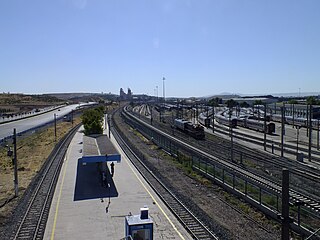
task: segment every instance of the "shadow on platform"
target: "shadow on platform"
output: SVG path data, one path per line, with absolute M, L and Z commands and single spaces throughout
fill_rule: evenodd
M 93 199 L 118 197 L 118 193 L 113 180 L 108 168 L 107 172 L 107 179 L 108 187 L 102 185 L 101 177 L 98 169 L 97 164 L 94 163 L 83 166 L 81 160 L 82 159 L 78 159 L 77 172 L 75 188 L 74 197 L 74 201 L 86 200 Z

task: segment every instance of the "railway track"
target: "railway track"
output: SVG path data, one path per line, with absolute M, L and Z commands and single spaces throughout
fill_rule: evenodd
M 167 187 L 165 185 L 143 162 L 136 154 L 127 143 L 127 141 L 123 139 L 123 134 L 121 137 L 120 133 L 113 128 L 113 133 L 118 142 L 124 151 L 137 169 L 167 206 L 190 233 L 194 239 L 201 239 L 205 240 L 214 239 L 219 239 L 216 234 L 211 231 L 192 211 Z
M 267 152 L 262 152 L 255 149 L 252 149 L 241 144 L 234 142 L 234 154 L 238 156 L 242 155 L 252 161 L 257 162 L 266 163 L 275 165 L 279 167 L 279 169 L 284 168 L 288 168 L 290 172 L 294 174 L 314 181 L 315 180 L 320 181 L 319 171 L 304 165 L 295 161 L 288 161 L 286 158 L 276 157 L 272 155 Z M 205 151 L 212 149 L 209 153 L 213 155 L 226 161 L 231 161 L 226 154 L 231 151 L 230 140 L 217 136 L 215 136 L 216 140 L 213 140 L 206 138 L 206 141 L 196 141 L 191 138 L 186 136 L 186 134 L 175 131 L 175 137 L 188 142 L 194 146 L 201 148 Z M 158 124 L 153 120 L 153 126 L 156 126 L 167 133 L 172 135 L 172 129 L 165 128 L 163 125 Z M 263 145 L 263 139 L 253 136 L 248 141 L 259 145 Z M 229 135 L 229 130 L 225 128 L 225 131 L 220 131 L 221 133 Z M 246 142 L 249 135 L 244 134 L 248 137 L 244 138 L 240 138 Z M 240 139 L 239 135 L 236 137 Z
M 264 145 L 263 140 L 264 142 L 263 138 L 258 137 L 243 133 L 240 132 L 234 129 L 233 132 L 233 137 L 243 141 L 249 142 L 258 145 L 262 146 Z M 290 154 L 294 156 L 296 156 L 296 140 L 293 145 L 288 144 L 284 143 L 284 153 Z M 268 139 L 266 140 L 267 148 L 271 149 L 273 145 L 274 150 L 281 151 L 281 143 Z M 229 135 L 229 130 L 227 127 L 223 126 L 215 125 L 215 131 L 225 135 Z M 311 150 L 311 160 L 319 163 L 320 162 L 319 151 L 315 150 Z M 304 144 L 299 141 L 299 152 L 300 152 L 304 153 L 307 157 L 308 153 L 307 144 Z M 314 148 L 317 146 L 313 146 Z
M 281 186 L 275 182 L 260 176 L 247 170 L 243 169 L 229 161 L 222 160 L 216 157 L 209 153 L 205 149 L 201 149 L 190 144 L 178 139 L 177 138 L 150 125 L 141 120 L 127 112 L 124 112 L 126 116 L 133 119 L 141 124 L 146 127 L 160 134 L 171 141 L 177 142 L 180 145 L 205 158 L 220 164 L 231 171 L 232 171 L 237 175 L 249 180 L 255 184 L 271 191 L 281 196 Z M 320 203 L 316 200 L 297 191 L 290 189 L 290 195 L 291 201 L 296 202 L 301 202 L 307 207 L 312 210 L 315 214 L 319 215 L 320 211 Z
M 77 130 L 80 126 L 79 124 L 69 132 L 56 146 L 48 158 L 46 162 L 40 171 L 38 175 L 39 177 L 34 189 L 31 190 L 32 194 L 28 200 L 26 206 L 26 211 L 21 217 L 17 224 L 17 228 L 14 234 L 9 238 L 14 240 L 23 239 L 42 239 L 44 235 L 46 224 L 55 187 L 58 179 L 61 166 L 63 162 L 66 151 L 71 140 Z

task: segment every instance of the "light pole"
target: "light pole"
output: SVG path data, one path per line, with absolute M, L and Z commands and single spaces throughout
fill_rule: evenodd
M 317 125 L 317 150 L 319 150 L 319 120 L 318 118 Z
M 157 102 L 158 104 L 158 86 L 156 86 L 156 90 Z
M 165 104 L 165 77 L 163 77 L 162 81 L 163 79 L 163 94 L 164 106 Z
M 164 120 L 165 106 L 165 77 L 163 77 L 162 81 L 163 79 L 163 110 L 162 119 L 162 123 Z
M 266 108 L 266 103 L 264 103 L 264 151 L 266 151 L 266 133 L 267 131 L 266 118 L 267 117 L 266 112 L 267 111 Z
M 231 145 L 231 160 L 233 163 L 233 130 L 231 125 L 231 121 L 232 111 L 230 107 L 229 109 L 229 126 Z

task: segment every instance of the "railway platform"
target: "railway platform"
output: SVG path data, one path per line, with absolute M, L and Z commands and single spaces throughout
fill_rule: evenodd
M 192 239 L 188 233 L 133 166 L 116 142 L 111 133 L 111 141 L 115 148 L 121 155 L 121 162 L 114 162 L 114 176 L 107 175 L 108 188 L 100 184 L 97 167 L 94 165 L 87 164 L 84 170 L 81 166 L 80 162 L 83 155 L 83 134 L 80 129 L 75 135 L 69 146 L 60 174 L 52 202 L 45 232 L 44 239 L 114 239 L 124 239 L 125 235 L 125 220 L 128 215 L 138 215 L 141 208 L 148 206 L 150 219 L 153 221 L 153 239 Z M 107 172 L 110 172 L 110 167 L 111 163 L 107 162 Z

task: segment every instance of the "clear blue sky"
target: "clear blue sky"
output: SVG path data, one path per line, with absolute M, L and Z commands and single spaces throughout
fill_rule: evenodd
M 203 96 L 225 92 L 251 94 L 297 92 L 320 91 L 320 0 L 315 0 L 0 0 L 0 92 L 42 93 L 59 92 L 106 92 L 119 93 L 119 89 L 130 87 L 134 93 L 143 93 L 154 94 L 156 86 L 159 85 L 159 96 L 162 95 L 162 77 L 166 78 L 165 82 L 166 96 Z

